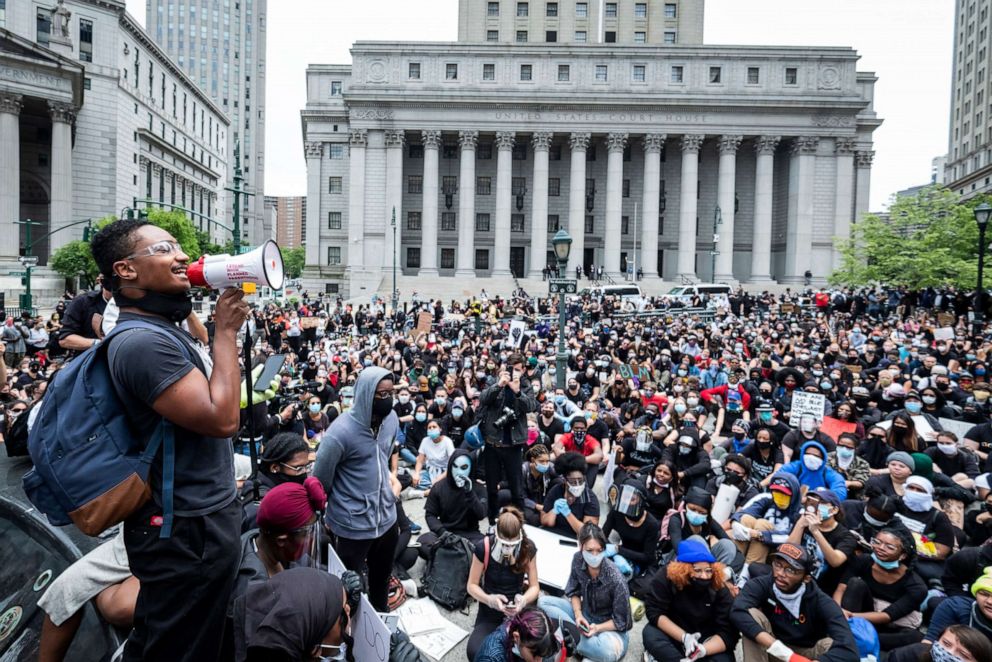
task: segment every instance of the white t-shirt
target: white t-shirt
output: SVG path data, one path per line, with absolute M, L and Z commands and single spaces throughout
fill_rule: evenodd
M 449 437 L 443 435 L 435 442 L 428 437 L 424 437 L 419 448 L 419 453 L 425 456 L 425 468 L 432 480 L 447 470 L 448 460 L 455 450 L 454 444 Z

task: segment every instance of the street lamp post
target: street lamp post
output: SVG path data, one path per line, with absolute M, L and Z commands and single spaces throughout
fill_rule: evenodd
M 713 242 L 713 247 L 711 251 L 711 281 L 716 283 L 716 261 L 719 254 L 720 228 L 722 224 L 722 215 L 721 208 L 717 205 L 714 211 Z
M 563 287 L 559 291 L 559 312 L 558 349 L 556 357 L 556 388 L 565 389 L 566 380 L 567 360 L 568 356 L 565 345 L 566 309 L 565 311 L 566 295 L 565 291 Z M 560 229 L 551 240 L 558 264 L 560 275 L 566 272 L 571 246 L 573 240 L 565 230 Z
M 392 315 L 394 320 L 396 319 L 398 304 L 397 273 L 397 247 L 396 240 L 397 236 L 396 213 L 395 207 L 393 206 L 391 224 L 393 237 L 392 274 Z
M 973 334 L 977 336 L 982 334 L 984 323 L 984 287 L 983 282 L 984 260 L 986 249 L 986 230 L 992 210 L 992 206 L 985 202 L 975 207 L 974 212 L 975 219 L 979 229 L 978 264 L 978 270 L 974 317 Z

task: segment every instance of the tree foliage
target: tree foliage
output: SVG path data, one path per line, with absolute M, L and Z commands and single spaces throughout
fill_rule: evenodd
M 977 197 L 961 203 L 957 194 L 943 187 L 933 186 L 921 190 L 917 195 L 895 198 L 886 215 L 869 214 L 853 226 L 851 239 L 837 241 L 842 258 L 841 266 L 830 276 L 830 282 L 835 285 L 856 286 L 882 284 L 915 288 L 952 285 L 967 289 L 975 288 L 977 280 L 978 230 L 974 215 L 974 207 L 988 198 Z
M 49 266 L 66 279 L 73 279 L 81 275 L 85 285 L 94 282 L 98 272 L 96 265 L 91 253 L 89 243 L 81 240 L 76 240 L 65 245 L 56 251 L 49 262 Z
M 284 263 L 285 274 L 287 278 L 294 279 L 301 276 L 305 263 L 305 249 L 303 246 L 294 248 L 280 248 Z

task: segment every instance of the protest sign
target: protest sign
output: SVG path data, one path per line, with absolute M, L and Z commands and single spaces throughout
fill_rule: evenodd
M 301 328 L 306 329 L 316 328 L 320 326 L 321 318 L 317 317 L 303 317 L 300 322 Z
M 818 393 L 808 393 L 804 391 L 794 391 L 792 397 L 792 401 L 789 420 L 792 427 L 798 427 L 801 418 L 805 415 L 811 415 L 815 417 L 818 423 L 823 421 L 825 406 L 825 395 Z
M 975 425 L 964 421 L 945 418 L 939 418 L 938 420 L 942 428 L 947 431 L 952 432 L 957 436 L 959 441 L 964 439 L 967 432 Z
M 414 334 L 418 336 L 430 332 L 433 319 L 433 315 L 429 312 L 420 312 L 417 317 L 417 321 Z
M 935 329 L 933 333 L 935 340 L 953 340 L 955 336 L 953 327 L 948 326 Z
M 828 416 L 821 421 L 820 431 L 836 441 L 840 435 L 846 432 L 854 433 L 857 427 L 857 423 L 844 421 Z

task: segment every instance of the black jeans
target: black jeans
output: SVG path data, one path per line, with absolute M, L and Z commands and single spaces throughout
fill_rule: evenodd
M 143 507 L 124 524 L 124 538 L 131 570 L 140 583 L 132 630 L 122 658 L 127 661 L 212 661 L 218 659 L 225 630 L 225 619 L 240 559 L 241 504 L 236 500 L 220 511 L 199 517 L 175 517 L 171 538 L 159 539 L 160 527 L 150 525 L 150 518 L 161 511 L 153 504 Z
M 490 524 L 494 524 L 500 509 L 498 496 L 500 480 L 504 478 L 511 495 L 511 503 L 523 511 L 524 507 L 521 482 L 522 446 L 497 446 L 490 444 L 486 444 L 483 454 L 483 461 L 486 475 L 487 503 L 488 517 Z
M 477 618 L 467 643 L 466 651 L 468 661 L 473 662 L 483 643 L 487 636 L 500 627 L 504 621 L 505 617 L 502 613 L 492 609 L 485 605 L 480 604 L 478 610 Z
M 642 638 L 645 650 L 659 662 L 678 662 L 685 657 L 682 644 L 667 635 L 654 625 L 649 624 L 644 627 Z M 711 662 L 734 662 L 734 654 L 732 648 L 729 653 L 725 652 L 709 655 L 701 659 Z
M 378 612 L 388 612 L 388 585 L 392 570 L 394 557 L 399 534 L 399 527 L 395 524 L 378 538 L 358 540 L 337 536 L 334 547 L 341 561 L 347 569 L 367 575 L 369 600 Z

